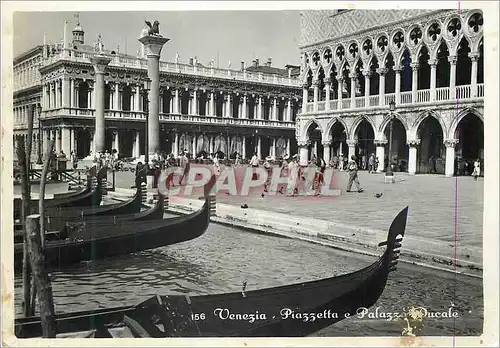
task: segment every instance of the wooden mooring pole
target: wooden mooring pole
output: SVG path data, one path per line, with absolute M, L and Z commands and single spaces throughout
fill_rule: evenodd
M 51 285 L 49 277 L 45 269 L 44 258 L 40 235 L 40 215 L 35 214 L 27 217 L 26 220 L 26 226 L 28 234 L 28 238 L 25 242 L 28 246 L 32 271 L 37 291 L 42 329 L 42 338 L 56 338 L 56 324 L 53 297 Z

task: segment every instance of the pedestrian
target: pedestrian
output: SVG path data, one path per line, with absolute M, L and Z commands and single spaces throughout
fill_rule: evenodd
M 356 162 L 356 156 L 352 155 L 350 160 L 347 166 L 347 170 L 349 174 L 349 179 L 347 187 L 347 192 L 351 192 L 351 188 L 353 183 L 355 183 L 359 193 L 363 192 L 364 191 L 362 187 L 360 185 L 358 178 L 358 166 Z
M 187 156 L 187 150 L 184 150 L 182 155 L 180 159 L 180 165 L 183 171 L 183 173 L 180 179 L 179 184 L 180 185 L 182 185 L 183 178 L 184 179 L 187 175 L 189 171 L 190 167 L 190 165 L 189 160 Z
M 271 182 L 273 166 L 271 162 L 272 161 L 272 157 L 270 156 L 268 156 L 265 158 L 264 167 L 267 173 L 267 177 L 264 186 L 264 192 L 268 192 L 269 187 Z
M 373 152 L 369 158 L 368 163 L 368 172 L 370 173 L 374 172 L 375 168 L 375 157 Z
M 481 171 L 480 167 L 481 163 L 479 158 L 478 157 L 474 163 L 474 169 L 472 175 L 476 181 L 480 175 L 480 171 Z
M 332 165 L 333 169 L 337 169 L 338 167 L 338 165 L 339 159 L 337 155 L 334 155 L 332 161 Z
M 367 164 L 366 155 L 363 155 L 362 158 L 362 169 L 365 170 L 366 170 L 367 166 Z
M 298 183 L 299 167 L 297 161 L 298 155 L 293 155 L 288 165 L 288 176 L 287 195 L 290 196 L 295 196 L 298 190 L 297 191 Z
M 431 156 L 428 161 L 429 168 L 428 171 L 429 174 L 433 174 L 436 173 L 435 166 L 435 160 L 434 156 Z
M 339 159 L 339 171 L 343 172 L 342 171 L 344 170 L 344 158 L 343 154 L 340 154 Z
M 375 173 L 377 171 L 378 171 L 379 162 L 379 158 L 377 157 L 375 157 L 374 168 Z
M 315 191 L 315 195 L 319 197 L 321 190 L 321 188 L 324 182 L 324 173 L 326 169 L 326 163 L 323 158 L 319 157 L 317 157 L 316 164 L 316 170 Z
M 256 153 L 254 153 L 250 161 L 250 165 L 252 169 L 252 180 L 257 180 L 257 174 L 255 170 L 255 168 L 258 168 L 259 166 L 259 160 Z
M 212 160 L 213 162 L 213 172 L 216 177 L 219 177 L 221 172 L 220 168 L 220 164 L 218 156 L 218 154 L 215 154 Z
M 72 162 L 73 169 L 76 170 L 78 165 L 78 158 L 75 151 L 71 151 L 71 154 L 70 154 Z

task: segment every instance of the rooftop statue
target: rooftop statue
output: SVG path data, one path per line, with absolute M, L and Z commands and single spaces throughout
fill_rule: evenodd
M 148 34 L 148 35 L 153 36 L 160 36 L 159 31 L 159 23 L 156 19 L 152 25 L 151 22 L 147 21 L 145 21 L 146 25 L 149 27 Z

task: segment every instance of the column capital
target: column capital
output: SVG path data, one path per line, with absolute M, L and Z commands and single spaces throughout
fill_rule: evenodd
M 471 52 L 469 53 L 468 54 L 469 58 L 471 58 L 471 61 L 477 61 L 479 58 L 480 57 L 479 52 Z
M 437 59 L 429 59 L 428 61 L 428 65 L 429 64 L 431 68 L 436 68 L 437 64 Z
M 346 139 L 346 144 L 350 147 L 356 146 L 356 145 L 358 141 L 356 140 L 348 139 L 347 141 Z
M 404 67 L 398 66 L 394 66 L 393 69 L 393 71 L 397 74 L 402 72 L 403 68 Z
M 443 142 L 446 147 L 453 147 L 453 148 L 459 143 L 459 139 L 445 139 Z
M 309 84 L 306 82 L 305 82 L 301 84 L 301 87 L 304 89 L 308 89 L 309 88 Z
M 144 45 L 147 57 L 160 57 L 160 54 L 164 44 L 168 42 L 170 39 L 159 36 L 145 36 L 138 39 Z
M 421 141 L 420 139 L 414 139 L 410 140 L 407 140 L 407 145 L 409 145 L 411 147 L 418 147 L 416 146 L 420 145 Z
M 319 81 L 318 79 L 314 79 L 312 82 L 312 86 L 314 87 L 318 87 L 319 85 Z
M 96 74 L 104 74 L 107 66 L 111 61 L 111 58 L 101 55 L 94 55 L 91 60 L 92 63 Z
M 450 63 L 450 64 L 454 64 L 453 65 L 457 63 L 457 56 L 450 56 L 449 55 L 448 60 Z
M 382 76 L 386 74 L 388 71 L 388 69 L 386 68 L 379 68 L 376 70 L 378 74 Z
M 354 79 L 358 78 L 357 77 L 357 73 L 349 73 L 349 78 Z
M 324 78 L 324 80 L 325 86 L 327 84 L 331 84 L 331 79 L 329 78 Z
M 322 145 L 325 146 L 330 146 L 331 144 L 331 140 L 327 140 L 329 141 L 322 141 Z
M 372 71 L 370 70 L 363 70 L 362 73 L 365 77 L 370 77 L 372 73 Z
M 388 145 L 388 141 L 386 140 L 374 140 L 374 145 L 378 147 L 382 147 L 386 145 L 387 143 Z
M 414 72 L 415 71 L 418 70 L 419 66 L 419 63 L 417 62 L 413 62 L 415 63 L 410 63 L 410 66 Z
M 310 141 L 297 141 L 297 144 L 299 148 L 301 148 L 306 147 L 310 145 Z
M 336 79 L 338 82 L 338 83 L 342 83 L 344 79 L 345 78 L 341 75 L 342 76 L 337 76 Z

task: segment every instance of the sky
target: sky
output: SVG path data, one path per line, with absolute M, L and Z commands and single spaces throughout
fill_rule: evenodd
M 177 52 L 181 62 L 187 63 L 190 57 L 196 56 L 200 63 L 207 65 L 213 58 L 217 65 L 217 55 L 220 68 L 227 68 L 231 61 L 231 69 L 239 69 L 242 60 L 249 66 L 256 57 L 263 63 L 271 57 L 273 66 L 282 68 L 287 64 L 300 65 L 300 52 L 298 47 L 300 36 L 300 11 L 291 10 L 271 11 L 218 11 L 166 11 L 144 12 L 133 11 L 111 12 L 80 12 L 80 23 L 85 32 L 85 43 L 91 45 L 97 40 L 97 35 L 101 34 L 106 49 L 116 49 L 118 44 L 121 52 L 135 55 L 141 44 L 137 41 L 146 20 L 153 22 L 157 19 L 160 23 L 160 34 L 170 39 L 163 48 L 161 55 L 161 61 L 174 61 Z M 65 20 L 69 21 L 67 35 L 71 41 L 71 32 L 76 24 L 75 12 L 15 12 L 14 17 L 14 43 L 13 52 L 16 56 L 43 42 L 43 36 L 46 32 L 48 43 L 62 42 Z

